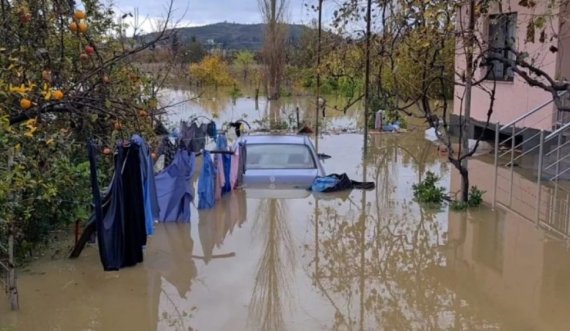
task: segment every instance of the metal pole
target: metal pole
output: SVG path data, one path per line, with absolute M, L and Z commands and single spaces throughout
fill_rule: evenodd
M 568 224 L 570 221 L 570 213 L 569 215 L 570 209 L 570 194 L 569 196 L 567 192 L 566 197 L 566 212 L 564 213 L 566 216 L 566 218 L 563 218 L 566 220 L 565 229 L 564 233 L 568 234 Z
M 318 153 L 319 143 L 319 121 L 320 99 L 320 76 L 321 52 L 321 43 L 322 21 L 322 5 L 324 0 L 318 0 L 318 23 L 317 40 L 316 69 L 317 73 L 316 78 L 316 99 L 315 122 L 315 146 Z
M 367 155 L 368 145 L 368 129 L 369 111 L 370 97 L 369 93 L 370 75 L 370 52 L 371 30 L 371 0 L 367 0 L 367 14 L 366 19 L 367 23 L 366 32 L 366 66 L 365 64 L 364 98 L 364 154 Z
M 557 141 L 556 158 L 556 168 L 555 172 L 556 176 L 556 183 L 558 183 L 558 176 L 560 172 L 560 148 L 562 141 L 562 134 L 560 133 L 559 132 Z
M 539 150 L 538 159 L 537 182 L 537 192 L 536 215 L 536 221 L 538 225 L 540 221 L 540 219 L 541 195 L 542 189 L 541 190 L 542 174 L 543 159 L 544 139 L 544 130 L 541 130 L 540 133 Z
M 497 180 L 499 173 L 499 134 L 500 126 L 498 121 L 495 125 L 495 172 L 493 182 L 493 209 L 494 209 L 497 203 L 497 184 L 498 186 Z
M 557 217 L 561 218 L 562 214 L 561 213 L 561 205 L 558 201 L 559 185 L 560 163 L 560 148 L 562 141 L 562 135 L 560 132 L 558 135 L 556 153 L 555 179 L 555 183 L 553 203 L 554 213 L 555 211 Z
M 513 181 L 514 173 L 514 161 L 515 141 L 515 128 L 513 125 L 511 135 L 511 158 L 510 163 L 509 163 L 511 168 L 510 177 L 509 202 L 508 206 L 511 206 L 512 202 Z

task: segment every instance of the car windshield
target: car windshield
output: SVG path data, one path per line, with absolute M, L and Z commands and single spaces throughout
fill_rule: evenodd
M 300 144 L 247 144 L 246 169 L 312 169 L 316 168 L 315 162 L 308 146 Z

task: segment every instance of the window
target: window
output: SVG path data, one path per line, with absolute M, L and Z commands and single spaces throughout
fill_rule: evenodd
M 246 169 L 312 169 L 316 168 L 315 162 L 308 146 L 291 144 L 247 144 L 246 165 Z
M 509 13 L 507 14 L 491 15 L 489 18 L 489 37 L 488 41 L 489 47 L 489 54 L 508 59 L 513 60 L 515 59 L 515 54 L 508 49 L 515 49 L 517 13 Z M 514 77 L 513 71 L 510 66 L 498 60 L 488 60 L 488 66 L 487 79 L 499 81 L 512 81 Z

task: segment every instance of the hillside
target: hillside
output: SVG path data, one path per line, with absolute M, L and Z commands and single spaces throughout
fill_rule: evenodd
M 240 50 L 242 49 L 257 50 L 261 49 L 263 43 L 265 24 L 246 24 L 228 23 L 224 22 L 204 26 L 180 28 L 178 30 L 178 38 L 181 44 L 188 44 L 194 36 L 201 44 L 207 44 L 208 40 L 213 40 L 215 44 L 219 44 L 226 49 L 235 49 Z M 289 39 L 294 41 L 299 39 L 304 31 L 310 29 L 306 26 L 297 24 L 288 24 Z M 153 34 L 142 37 L 145 39 L 152 38 Z

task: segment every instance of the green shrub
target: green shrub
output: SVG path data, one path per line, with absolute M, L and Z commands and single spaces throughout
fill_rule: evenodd
M 437 182 L 439 182 L 440 178 L 430 171 L 428 171 L 424 180 L 417 184 L 413 185 L 414 194 L 414 198 L 417 202 L 431 204 L 439 206 L 446 200 L 449 198 L 445 193 L 445 187 L 437 186 Z
M 483 201 L 483 196 L 485 192 L 478 189 L 476 186 L 472 186 L 470 190 L 467 202 L 461 201 L 453 201 L 450 206 L 453 210 L 460 211 L 480 206 Z

